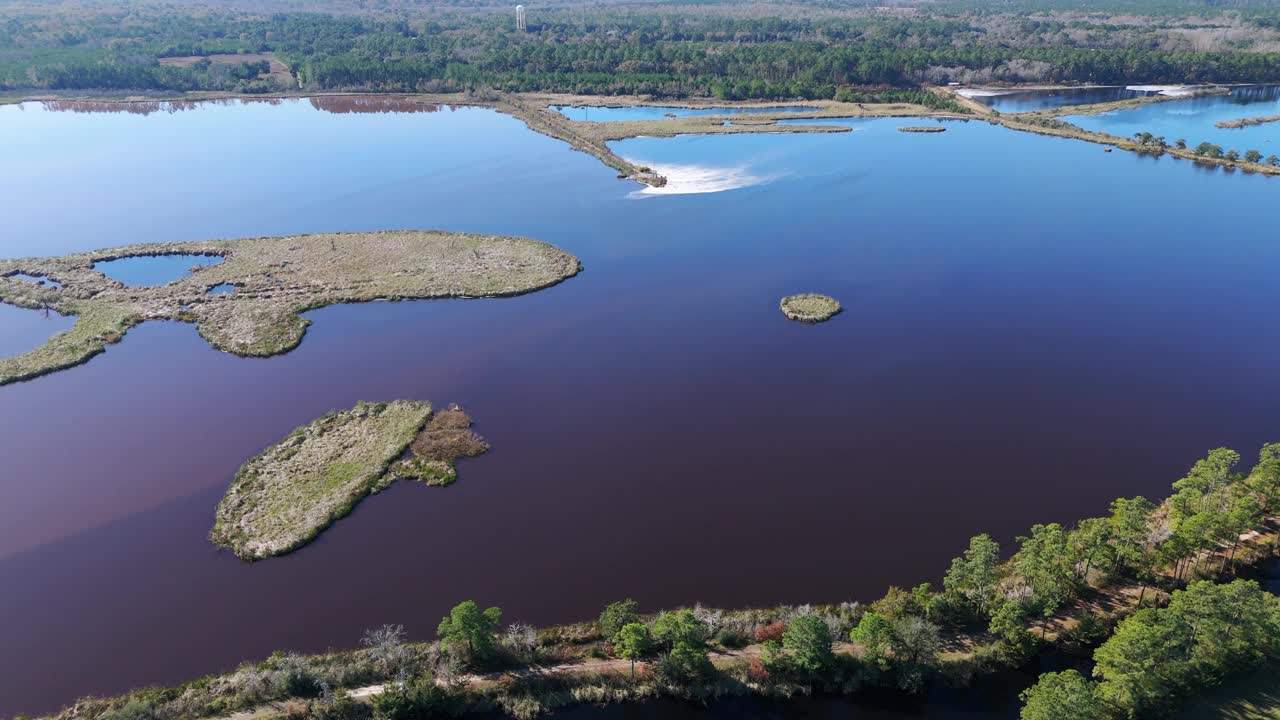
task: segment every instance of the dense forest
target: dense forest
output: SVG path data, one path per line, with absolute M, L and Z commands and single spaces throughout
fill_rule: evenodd
M 296 6 L 330 11 L 255 12 L 230 6 L 73 3 L 14 5 L 0 11 L 0 90 L 126 89 L 130 90 L 268 92 L 297 89 L 408 92 L 496 90 L 744 98 L 832 98 L 853 88 L 906 88 L 945 82 L 1163 83 L 1280 82 L 1280 13 L 1273 4 L 1209 6 L 1152 4 L 1144 17 L 1052 9 L 1050 2 L 1017 12 L 975 4 L 896 12 L 827 4 L 733 5 L 712 2 L 694 14 L 687 5 L 540 7 L 531 4 L 528 32 L 517 32 L 509 7 L 486 3 L 480 9 L 417 2 L 371 4 L 374 10 L 321 1 Z M 239 62 L 218 56 L 272 52 L 290 71 L 269 75 L 258 61 Z M 210 56 L 211 62 L 162 63 L 165 58 Z

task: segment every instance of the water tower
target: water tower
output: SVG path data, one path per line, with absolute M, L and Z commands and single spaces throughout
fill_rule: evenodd
M 515 9 L 516 11 L 516 19 L 517 31 L 524 32 L 527 30 L 526 19 L 526 11 L 524 5 L 517 5 Z

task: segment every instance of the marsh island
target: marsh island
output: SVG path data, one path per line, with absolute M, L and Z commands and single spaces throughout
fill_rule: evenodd
M 780 302 L 780 309 L 787 318 L 798 322 L 813 323 L 826 321 L 840 312 L 841 308 L 840 302 L 829 296 L 812 293 L 803 293 L 784 297 Z
M 469 429 L 472 420 L 455 404 L 436 414 L 428 402 L 401 400 L 384 403 L 361 403 L 348 410 L 329 413 L 294 431 L 242 466 L 216 510 L 216 521 L 209 537 L 214 543 L 230 548 L 240 559 L 256 560 L 289 552 L 305 545 L 335 521 L 348 514 L 362 498 L 382 490 L 401 477 L 420 479 L 431 485 L 447 485 L 457 477 L 453 462 L 460 457 L 480 454 L 489 448 L 486 442 Z
M 556 284 L 581 270 L 577 258 L 546 243 L 524 238 L 429 231 L 389 231 L 361 233 L 340 233 L 183 243 L 143 244 L 56 257 L 0 260 L 0 302 L 77 316 L 76 324 L 32 352 L 0 360 L 0 385 L 31 378 L 83 363 L 123 337 L 130 327 L 146 320 L 175 320 L 195 323 L 198 331 L 214 348 L 237 355 L 263 357 L 287 352 L 299 344 L 310 322 L 300 313 L 333 304 L 379 300 L 496 297 L 519 295 Z M 173 255 L 219 256 L 224 260 L 216 265 L 199 266 L 187 277 L 159 286 L 128 286 L 105 275 L 96 265 L 125 258 Z M 19 275 L 47 278 L 61 286 L 20 279 Z M 233 292 L 210 295 L 209 289 L 230 286 Z

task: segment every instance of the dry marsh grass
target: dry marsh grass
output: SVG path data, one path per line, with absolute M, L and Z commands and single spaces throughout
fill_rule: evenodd
M 460 458 L 475 456 L 486 452 L 489 448 L 488 443 L 471 429 L 472 420 L 462 409 L 455 404 L 442 411 L 435 413 L 412 443 L 410 447 L 415 456 L 426 459 L 451 463 Z
M 336 520 L 348 514 L 361 499 L 386 487 L 392 479 L 386 470 L 401 455 L 431 415 L 430 403 L 410 401 L 396 401 L 388 403 L 361 403 L 352 409 L 327 414 L 296 430 L 242 466 L 216 509 L 211 541 L 231 549 L 240 559 L 255 560 L 286 553 L 305 545 Z
M 458 459 L 484 454 L 491 447 L 484 439 L 470 429 L 473 420 L 458 406 L 454 403 L 444 410 L 434 414 L 410 445 L 413 457 L 401 461 L 393 470 L 397 475 L 420 480 L 430 485 L 441 486 L 450 484 L 458 477 L 455 464 Z
M 366 233 L 341 233 L 184 243 L 142 244 L 57 257 L 0 260 L 0 302 L 78 316 L 77 325 L 29 353 L 0 360 L 0 385 L 34 377 L 85 362 L 141 321 L 168 319 L 195 323 L 199 334 L 217 349 L 243 356 L 268 356 L 288 352 L 300 343 L 310 321 L 300 316 L 303 312 L 333 304 L 379 300 L 498 297 L 513 296 L 548 287 L 575 275 L 581 269 L 577 258 L 545 243 L 523 238 L 428 231 L 389 231 Z M 118 258 L 186 254 L 218 255 L 225 261 L 163 286 L 125 286 L 93 268 L 95 264 Z M 42 276 L 61 283 L 61 288 L 39 286 L 10 277 L 19 273 Z M 222 284 L 236 285 L 235 293 L 209 296 L 207 289 Z
M 781 298 L 780 309 L 787 318 L 800 322 L 813 323 L 826 321 L 840 312 L 842 308 L 839 302 L 835 299 L 825 295 L 810 293 L 804 293 Z
M 487 452 L 490 445 L 470 429 L 472 419 L 456 404 L 434 414 L 428 402 L 399 400 L 386 403 L 358 403 L 354 408 L 327 414 L 296 430 L 243 465 L 217 507 L 210 540 L 231 549 L 239 558 L 252 561 L 286 553 L 304 546 L 334 522 L 348 514 L 364 497 L 382 490 L 399 478 L 412 478 L 434 486 L 450 485 L 456 478 L 455 460 Z
M 1222 121 L 1215 123 L 1215 126 L 1222 129 L 1235 129 L 1276 122 L 1280 122 L 1280 115 L 1272 115 L 1270 116 L 1251 117 L 1227 121 Z

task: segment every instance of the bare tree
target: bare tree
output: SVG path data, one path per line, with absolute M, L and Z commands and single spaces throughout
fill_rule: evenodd
M 375 629 L 367 630 L 359 643 L 368 650 L 370 657 L 380 664 L 384 672 L 389 676 L 395 674 L 406 661 L 409 654 L 409 649 L 405 642 L 406 636 L 403 625 L 397 625 L 387 624 Z
M 523 659 L 527 659 L 532 656 L 538 645 L 537 632 L 532 626 L 522 623 L 512 623 L 505 631 L 502 640 L 503 645 Z

